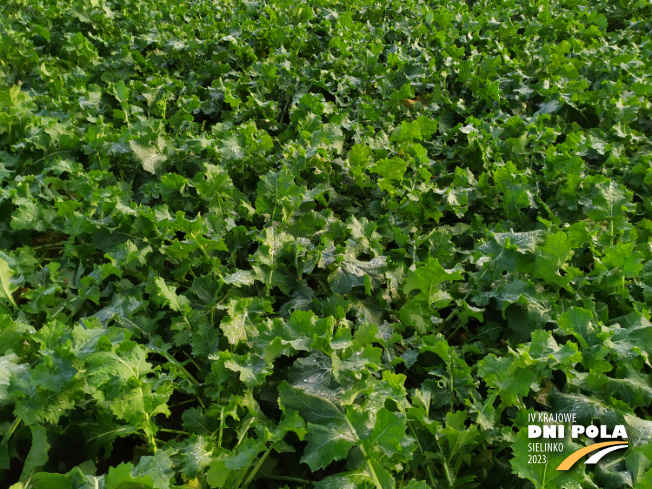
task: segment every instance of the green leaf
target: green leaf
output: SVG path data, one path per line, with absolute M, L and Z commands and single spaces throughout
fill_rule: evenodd
M 173 311 L 178 312 L 184 312 L 188 310 L 189 302 L 185 296 L 180 296 L 176 294 L 176 287 L 171 287 L 166 284 L 163 278 L 158 277 L 154 280 L 159 292 L 163 298 Z
M 130 93 L 126 87 L 124 81 L 120 80 L 115 85 L 114 89 L 116 97 L 120 103 L 124 105 L 128 101 Z
M 570 291 L 573 289 L 568 285 L 571 278 L 565 278 L 560 275 L 558 270 L 564 268 L 566 262 L 573 254 L 571 241 L 566 233 L 562 231 L 548 236 L 545 243 L 542 247 L 537 249 L 533 273 L 534 277 L 541 278 L 550 284 Z
M 251 438 L 246 438 L 238 447 L 234 452 L 224 458 L 224 464 L 227 469 L 232 470 L 240 470 L 245 469 L 251 466 L 261 452 L 265 451 L 265 445 L 264 441 Z
M 175 474 L 173 462 L 168 454 L 164 450 L 159 450 L 152 456 L 145 456 L 141 457 L 137 464 L 131 472 L 131 475 L 135 478 L 141 478 L 141 484 L 143 479 L 151 478 L 153 489 L 170 489 L 175 482 L 174 478 Z
M 578 346 L 574 343 L 569 341 L 564 346 L 559 345 L 550 332 L 541 330 L 536 330 L 531 333 L 532 342 L 529 344 L 528 353 L 535 362 L 539 362 L 536 366 L 542 366 L 546 364 L 551 368 L 561 368 L 565 371 L 571 366 L 582 360 L 582 355 L 578 350 Z
M 407 427 L 405 416 L 401 413 L 391 412 L 384 408 L 382 408 L 377 415 L 375 426 L 368 441 L 369 446 L 378 447 L 383 453 L 389 457 L 399 454 L 409 453 L 409 446 L 414 443 L 414 440 L 406 435 Z
M 354 144 L 347 156 L 351 175 L 359 186 L 365 186 L 367 179 L 365 172 L 370 165 L 372 154 L 372 149 L 366 145 L 358 144 Z
M 310 351 L 312 347 L 323 348 L 327 348 L 333 336 L 335 322 L 332 317 L 326 318 L 318 318 L 312 311 L 294 311 L 287 322 L 279 319 L 274 320 L 270 329 L 263 334 L 264 341 L 270 342 L 277 338 L 288 344 L 294 349 L 298 351 Z
M 106 489 L 131 489 L 135 487 L 144 489 L 155 488 L 153 479 L 149 475 L 133 477 L 132 472 L 134 468 L 132 463 L 122 463 L 116 467 L 109 468 L 105 481 L 106 481 Z
M 392 133 L 389 140 L 401 143 L 414 140 L 422 140 L 421 129 L 421 124 L 417 121 L 409 122 L 403 121 L 400 126 L 395 129 Z
M 531 369 L 526 366 L 520 366 L 516 360 L 508 357 L 498 357 L 491 354 L 479 361 L 478 374 L 488 385 L 498 390 L 500 396 L 507 405 L 520 405 L 520 399 L 528 395 L 531 389 L 536 387 L 537 376 Z
M 10 353 L 0 357 L 0 406 L 9 403 L 8 390 L 10 383 L 11 376 L 14 374 L 25 374 L 30 365 L 26 363 L 19 363 L 20 359 L 16 354 Z
M 86 475 L 78 466 L 65 474 L 58 474 L 43 472 L 34 473 L 30 480 L 29 487 L 36 489 L 69 489 L 72 487 L 82 489 L 94 489 L 98 487 L 105 487 L 105 476 L 96 477 L 91 475 Z
M 429 118 L 425 116 L 420 116 L 415 120 L 419 125 L 420 133 L 424 138 L 428 138 L 437 132 L 438 122 Z
M 186 479 L 193 479 L 199 474 L 205 472 L 211 463 L 212 450 L 210 444 L 203 436 L 192 435 L 186 438 L 178 448 L 178 455 L 180 462 L 180 470 Z
M 390 159 L 385 158 L 380 160 L 372 167 L 372 171 L 379 174 L 384 178 L 400 182 L 407 168 L 407 162 L 397 157 Z
M 223 168 L 216 165 L 206 164 L 206 171 L 195 177 L 195 183 L 199 196 L 209 204 L 209 210 L 220 215 L 225 215 L 234 214 L 237 207 L 235 188 L 228 172 Z
M 561 231 L 559 232 L 548 236 L 543 246 L 537 250 L 537 257 L 540 261 L 539 263 L 535 263 L 535 266 L 548 266 L 554 269 L 562 268 L 567 260 L 572 256 L 572 245 L 568 236 L 565 232 Z
M 256 209 L 257 213 L 266 216 L 272 221 L 287 221 L 302 202 L 302 196 L 306 191 L 295 184 L 292 172 L 287 169 L 283 169 L 277 172 L 270 172 L 262 176 L 257 188 L 258 195 L 255 202 Z M 266 228 L 265 232 L 274 231 L 274 229 Z
M 433 314 L 434 312 L 429 305 L 419 300 L 408 300 L 399 312 L 399 316 L 403 324 L 410 326 L 417 330 L 418 332 L 423 334 L 434 330 L 442 320 Z
M 345 254 L 338 268 L 328 276 L 328 282 L 332 291 L 337 294 L 347 294 L 351 292 L 354 287 L 362 287 L 365 283 L 365 277 L 369 276 L 371 286 L 381 278 L 386 265 L 386 257 L 382 256 L 373 258 L 368 261 L 358 260 L 354 254 Z
M 145 147 L 132 140 L 129 143 L 131 149 L 141 164 L 143 169 L 144 170 L 155 175 L 163 162 L 167 161 L 166 149 L 167 143 L 160 135 L 153 146 Z
M 307 446 L 301 461 L 306 463 L 314 471 L 328 466 L 331 462 L 345 458 L 352 447 L 360 442 L 354 429 L 343 410 L 329 394 L 325 393 L 303 391 L 292 387 L 287 382 L 283 382 L 279 388 L 279 393 L 283 410 L 292 409 L 298 411 L 307 424 L 308 432 L 306 436 Z
M 85 360 L 88 384 L 94 389 L 94 396 L 100 401 L 104 401 L 107 407 L 114 415 L 130 424 L 141 427 L 147 432 L 153 433 L 154 428 L 151 423 L 152 417 L 158 414 L 170 415 L 167 404 L 171 391 L 171 385 L 165 382 L 158 385 L 148 382 L 147 377 L 152 370 L 151 364 L 146 361 L 146 353 L 140 346 L 133 342 L 126 340 L 118 344 L 106 345 L 107 350 L 100 350 L 90 354 Z
M 11 270 L 8 263 L 4 259 L 0 258 L 0 297 L 3 297 L 7 299 L 16 307 L 17 307 L 13 297 L 13 293 L 17 290 L 17 287 L 12 284 L 11 278 L 14 274 L 13 270 Z
M 226 483 L 233 472 L 227 469 L 224 461 L 220 460 L 214 460 L 211 464 L 209 469 L 207 473 L 207 481 L 209 485 L 212 489 L 220 489 L 225 486 Z
M 462 280 L 463 276 L 459 271 L 453 270 L 446 270 L 440 264 L 438 259 L 434 258 L 429 258 L 425 265 L 417 268 L 406 280 L 403 291 L 407 294 L 414 290 L 419 290 L 420 294 L 417 295 L 417 299 L 425 301 L 429 304 L 434 304 L 439 308 L 444 307 L 452 301 L 452 297 L 449 294 L 437 287 L 441 283 L 448 281 Z
M 256 298 L 248 298 L 244 299 L 234 299 L 230 301 L 227 309 L 228 315 L 220 322 L 220 327 L 230 344 L 234 345 L 259 335 L 259 326 L 262 320 L 261 317 L 266 314 L 273 312 L 270 306 L 270 302 Z
M 48 443 L 46 429 L 40 425 L 35 425 L 30 427 L 32 435 L 32 442 L 30 450 L 25 460 L 20 478 L 22 482 L 28 481 L 34 470 L 46 464 L 49 459 L 48 452 L 50 448 L 50 444 Z
M 137 426 L 117 422 L 109 412 L 102 410 L 98 410 L 93 418 L 79 424 L 82 428 L 90 454 L 97 454 L 102 448 L 104 457 L 107 458 L 111 455 L 114 441 L 118 438 L 127 437 L 138 432 Z
M 591 312 L 583 308 L 574 306 L 567 311 L 561 314 L 559 321 L 560 330 L 565 334 L 575 336 L 579 341 L 581 346 L 585 348 L 590 345 L 594 344 L 597 340 L 596 329 L 592 323 L 593 317 Z
M 521 253 L 535 253 L 538 245 L 543 239 L 545 235 L 543 231 L 511 232 L 494 233 L 493 236 L 496 241 L 501 247 L 506 248 L 510 245 L 515 247 L 516 250 Z
M 0 324 L 2 324 L 2 334 L 0 338 L 0 354 L 4 354 L 9 351 L 13 351 L 17 352 L 21 351 L 21 344 L 24 340 L 25 335 L 28 333 L 34 333 L 32 326 L 21 321 L 16 321 L 6 314 L 0 314 Z
M 288 295 L 295 282 L 295 278 L 287 270 L 287 266 L 285 262 L 290 255 L 290 246 L 293 241 L 292 237 L 288 234 L 273 227 L 266 227 L 262 235 L 258 237 L 260 243 L 257 251 L 253 256 L 254 260 L 252 266 L 256 274 L 256 278 L 267 285 L 269 288 L 276 287 Z
M 642 374 L 628 366 L 617 368 L 616 374 L 619 378 L 612 378 L 600 373 L 591 373 L 584 378 L 582 386 L 603 399 L 607 400 L 613 397 L 617 398 L 623 401 L 633 408 L 640 406 L 648 406 L 652 401 L 652 388 L 650 385 L 650 375 Z
M 644 266 L 641 262 L 643 258 L 643 254 L 638 251 L 634 251 L 634 243 L 630 242 L 626 243 L 617 243 L 616 246 L 610 247 L 605 250 L 605 255 L 602 262 L 612 269 L 616 268 L 620 268 L 625 278 L 634 278 L 638 276 Z
M 580 201 L 588 211 L 589 216 L 597 222 L 602 222 L 606 220 L 611 222 L 614 230 L 619 230 L 624 227 L 627 221 L 627 213 L 635 210 L 635 205 L 631 203 L 632 194 L 621 185 L 613 181 L 606 183 L 597 184 L 590 195 Z

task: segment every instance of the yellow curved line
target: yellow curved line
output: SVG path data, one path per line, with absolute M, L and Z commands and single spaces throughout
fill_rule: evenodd
M 611 442 L 605 442 L 593 444 L 582 448 L 578 450 L 570 455 L 558 466 L 556 470 L 567 470 L 573 466 L 578 460 L 587 454 L 605 447 L 616 445 L 627 445 L 629 442 L 616 441 Z

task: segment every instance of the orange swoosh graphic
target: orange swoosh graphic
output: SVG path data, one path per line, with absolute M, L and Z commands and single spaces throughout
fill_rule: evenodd
M 585 455 L 587 454 L 605 447 L 616 445 L 627 445 L 629 442 L 617 441 L 611 442 L 604 442 L 590 445 L 580 449 L 570 455 L 558 466 L 556 470 L 567 470 L 573 466 L 575 462 L 576 462 Z

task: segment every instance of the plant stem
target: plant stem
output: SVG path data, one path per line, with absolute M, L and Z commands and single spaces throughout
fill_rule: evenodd
M 383 489 L 383 487 L 379 480 L 374 468 L 370 461 L 369 456 L 366 451 L 363 445 L 360 443 L 359 447 L 364 457 L 367 468 L 372 478 L 377 489 Z
M 223 436 L 224 416 L 224 411 L 225 407 L 223 406 L 221 410 L 220 419 L 220 424 L 218 440 L 217 447 L 221 449 L 222 440 Z
M 193 386 L 198 387 L 199 383 L 191 373 L 179 362 L 167 352 L 156 352 L 160 354 L 185 374 Z
M 185 435 L 189 436 L 191 434 L 190 433 L 185 431 L 172 429 L 163 428 L 159 428 L 158 431 L 161 432 L 174 434 Z
M 447 364 L 450 379 L 451 387 L 451 401 L 450 411 L 448 411 L 452 414 L 453 413 L 454 405 L 454 379 L 451 362 Z
M 449 488 L 453 488 L 454 486 L 447 459 L 440 444 L 438 442 L 439 442 L 439 438 L 437 438 L 437 444 L 439 450 L 442 457 L 443 462 L 443 466 Z
M 21 421 L 21 417 L 17 417 L 19 418 L 16 418 L 9 430 L 7 434 L 3 437 L 2 441 L 0 441 L 0 446 L 7 445 L 9 441 L 9 440 L 15 431 L 18 427 Z
M 197 363 L 192 356 L 191 356 L 186 352 L 184 350 L 184 353 L 190 362 L 199 370 L 201 370 L 200 366 Z
M 298 477 L 284 476 L 282 476 L 266 475 L 265 477 L 272 480 L 277 480 L 281 481 L 294 482 L 306 484 L 312 482 L 309 480 Z
M 176 367 L 182 372 L 183 372 L 187 379 L 194 387 L 198 388 L 200 385 L 196 378 L 179 362 L 173 357 L 168 353 L 163 351 L 153 350 L 162 356 Z M 199 395 L 195 395 L 195 397 L 200 406 L 205 410 L 205 405 L 203 401 Z
M 246 428 L 242 431 L 236 444 L 234 448 L 240 445 L 244 439 L 249 429 L 255 418 L 252 416 L 247 424 Z
M 271 451 L 271 447 L 270 446 L 260 458 L 248 477 L 247 478 L 244 483 L 244 487 L 248 487 L 264 462 Z

